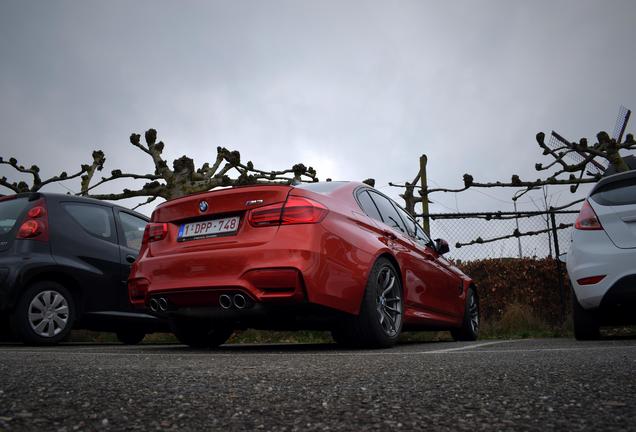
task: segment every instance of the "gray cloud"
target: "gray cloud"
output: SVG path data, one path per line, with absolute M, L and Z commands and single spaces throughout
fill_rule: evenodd
M 88 160 L 92 149 L 101 148 L 108 154 L 107 169 L 152 169 L 148 160 L 128 144 L 128 134 L 155 127 L 166 144 L 169 159 L 188 154 L 199 164 L 214 158 L 218 144 L 238 151 L 264 169 L 282 168 L 301 161 L 316 168 L 321 178 L 352 179 L 375 177 L 383 191 L 396 195 L 398 191 L 383 186 L 389 182 L 413 178 L 421 152 L 429 155 L 429 178 L 439 185 L 458 186 L 465 171 L 482 180 L 507 179 L 513 173 L 535 179 L 534 163 L 542 160 L 534 139 L 536 131 L 556 129 L 574 140 L 612 127 L 620 104 L 636 107 L 633 80 L 636 3 L 628 1 L 486 2 L 299 2 L 295 1 L 187 2 L 49 2 L 7 1 L 0 3 L 0 139 L 2 156 L 14 155 L 26 164 L 37 162 L 50 174 L 71 169 Z M 496 200 L 473 191 L 457 197 L 439 196 L 431 210 L 508 208 L 510 191 L 487 191 Z

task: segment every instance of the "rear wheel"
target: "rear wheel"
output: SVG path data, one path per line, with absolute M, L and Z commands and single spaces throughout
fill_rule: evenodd
M 360 312 L 358 316 L 349 319 L 336 329 L 332 330 L 332 335 L 338 344 L 345 346 L 384 348 L 393 346 L 397 341 L 402 328 L 402 319 L 403 307 L 401 282 L 395 267 L 387 258 L 380 258 L 374 265 L 370 274 L 362 301 Z
M 57 282 L 42 281 L 31 285 L 23 294 L 10 318 L 12 331 L 24 343 L 36 345 L 51 345 L 59 343 L 71 332 L 75 319 L 75 307 L 73 298 L 68 290 Z
M 116 332 L 116 336 L 119 341 L 124 344 L 129 345 L 135 345 L 140 343 L 145 337 L 145 333 L 140 331 L 120 331 Z
M 217 326 L 213 328 L 208 322 L 197 320 L 189 320 L 177 319 L 172 321 L 172 328 L 176 337 L 180 342 L 193 348 L 201 349 L 218 347 L 227 341 L 233 333 L 233 328 L 225 326 Z
M 479 303 L 477 295 L 473 287 L 470 287 L 467 292 L 466 298 L 464 315 L 461 327 L 453 329 L 451 329 L 451 336 L 457 341 L 473 341 L 477 340 L 479 333 L 480 320 L 479 309 Z
M 583 308 L 578 301 L 574 292 L 572 292 L 573 320 L 574 333 L 576 340 L 592 340 L 600 338 L 600 325 L 593 313 Z

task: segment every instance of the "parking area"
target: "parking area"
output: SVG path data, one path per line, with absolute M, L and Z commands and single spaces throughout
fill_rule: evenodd
M 48 348 L 0 345 L 0 430 L 135 430 L 140 429 L 209 430 L 350 430 L 423 429 L 444 430 L 506 429 L 631 430 L 636 420 L 636 338 L 581 343 L 567 339 L 484 341 L 466 343 L 444 342 L 406 344 L 384 351 L 344 351 L 333 345 L 229 345 L 213 351 L 194 351 L 179 345 L 85 345 L 71 344 Z

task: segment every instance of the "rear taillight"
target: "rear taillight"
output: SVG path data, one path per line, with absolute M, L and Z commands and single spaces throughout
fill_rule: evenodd
M 587 200 L 583 204 L 575 223 L 575 228 L 579 230 L 601 230 L 603 229 L 598 218 L 593 209 Z
M 168 223 L 150 223 L 146 225 L 144 232 L 142 243 L 144 245 L 150 242 L 162 240 L 166 237 L 168 230 Z
M 43 198 L 35 202 L 35 206 L 28 210 L 27 217 L 18 230 L 16 237 L 18 239 L 34 239 L 42 241 L 48 241 L 49 237 L 48 226 L 48 219 L 46 207 L 46 204 Z
M 43 224 L 39 221 L 35 220 L 26 220 L 20 227 L 18 231 L 17 238 L 24 239 L 31 238 L 35 237 L 39 235 L 43 232 L 44 228 Z
M 323 205 L 307 198 L 291 196 L 285 203 L 280 203 L 262 207 L 251 211 L 248 217 L 249 223 L 253 226 L 257 227 L 298 224 L 304 224 L 317 223 L 323 220 L 329 210 Z

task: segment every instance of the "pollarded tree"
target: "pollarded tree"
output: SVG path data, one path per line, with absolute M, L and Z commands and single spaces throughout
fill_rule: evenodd
M 207 191 L 218 187 L 260 183 L 289 183 L 305 181 L 313 182 L 318 181 L 315 170 L 300 163 L 288 169 L 277 171 L 264 171 L 256 169 L 251 161 L 242 164 L 240 152 L 231 151 L 223 147 L 217 147 L 217 156 L 213 164 L 205 163 L 196 170 L 193 160 L 185 155 L 178 159 L 174 160 L 171 169 L 162 156 L 165 144 L 161 141 L 157 142 L 157 133 L 155 129 L 150 129 L 143 134 L 145 143 L 141 143 L 141 135 L 135 134 L 130 135 L 130 143 L 148 155 L 154 164 L 154 172 L 144 174 L 123 172 L 118 169 L 111 171 L 110 175 L 93 182 L 96 172 L 103 169 L 106 159 L 102 150 L 93 152 L 93 163 L 89 165 L 82 165 L 79 171 L 71 175 L 64 172 L 57 176 L 42 180 L 39 175 L 39 167 L 34 165 L 27 169 L 22 166 L 12 157 L 8 162 L 0 158 L 0 163 L 10 165 L 19 172 L 32 175 L 33 179 L 30 185 L 23 181 L 11 183 L 4 177 L 0 179 L 0 184 L 16 193 L 41 190 L 46 185 L 79 177 L 81 178 L 81 189 L 78 195 L 107 200 L 118 200 L 137 197 L 143 197 L 147 199 L 136 207 L 149 203 L 158 198 L 171 199 L 197 192 Z M 143 186 L 137 189 L 125 189 L 117 193 L 97 193 L 95 189 L 104 184 L 118 179 L 148 180 Z

